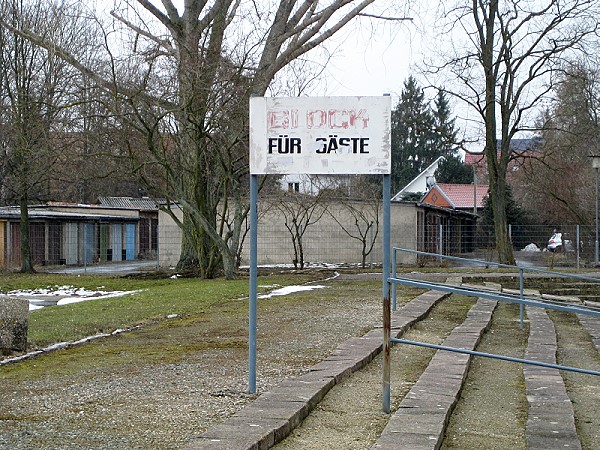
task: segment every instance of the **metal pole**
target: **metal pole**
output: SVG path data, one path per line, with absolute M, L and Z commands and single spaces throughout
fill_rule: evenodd
M 397 310 L 396 289 L 396 283 L 391 283 L 391 292 L 392 310 L 395 311 Z M 397 253 L 394 248 L 392 251 L 392 267 L 391 271 L 392 275 L 392 278 L 396 278 L 397 272 L 396 265 L 397 267 Z
M 600 372 L 586 369 L 549 363 L 538 361 L 512 357 L 482 352 L 471 350 L 421 342 L 394 338 L 393 342 L 440 350 L 482 357 L 486 357 L 499 360 L 520 363 L 542 367 L 555 369 L 591 375 L 600 376 Z
M 443 241 L 443 226 L 441 222 L 441 218 L 440 217 L 440 222 L 438 228 L 438 239 L 439 245 L 438 249 L 439 257 L 439 262 L 442 263 L 442 255 L 444 254 L 443 249 L 444 242 Z
M 524 296 L 524 272 L 522 268 L 519 269 L 520 295 L 520 301 L 521 299 L 520 308 L 520 329 L 523 330 L 524 328 L 524 306 L 523 302 Z
M 596 166 L 596 237 L 594 257 L 594 264 L 598 266 L 598 169 Z
M 477 215 L 477 178 L 476 167 L 477 166 L 473 165 L 473 177 L 474 185 L 473 204 L 474 202 L 473 210 L 473 214 Z
M 84 269 L 84 273 L 87 273 L 87 235 L 86 231 L 88 227 L 87 227 L 85 221 L 83 224 L 83 251 Z
M 257 209 L 258 187 L 258 175 L 250 175 L 250 249 L 249 290 L 249 356 L 248 360 L 249 368 L 249 393 L 256 393 L 256 343 L 257 321 Z
M 391 410 L 390 379 L 391 356 L 390 351 L 391 323 L 390 296 L 390 284 L 389 280 L 390 264 L 390 207 L 391 185 L 391 176 L 387 174 L 383 176 L 383 266 L 382 270 L 383 274 L 382 280 L 383 288 L 383 340 L 384 359 L 383 382 L 383 396 L 382 400 L 384 413 L 390 414 Z
M 374 234 L 373 230 L 373 226 L 374 222 L 372 220 L 370 223 L 370 230 L 369 234 L 370 244 L 371 246 L 373 243 L 373 234 Z M 372 247 L 370 253 L 369 251 L 370 261 L 370 269 L 374 268 L 373 267 L 373 254 Z

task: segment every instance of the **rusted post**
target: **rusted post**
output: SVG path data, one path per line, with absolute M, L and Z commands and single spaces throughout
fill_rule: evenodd
M 388 294 L 383 300 L 383 347 L 384 359 L 383 382 L 383 412 L 389 414 L 391 411 L 391 387 L 390 383 L 391 375 L 391 355 L 390 351 L 391 319 L 390 298 Z
M 390 284 L 389 280 L 390 272 L 390 253 L 391 249 L 390 226 L 390 208 L 391 186 L 391 175 L 383 175 L 383 265 L 382 269 L 383 277 L 382 283 L 383 303 L 383 345 L 384 357 L 383 380 L 383 396 L 382 400 L 384 413 L 390 413 L 391 409 L 390 380 L 390 368 L 391 364 L 390 357 L 391 314 L 390 295 Z

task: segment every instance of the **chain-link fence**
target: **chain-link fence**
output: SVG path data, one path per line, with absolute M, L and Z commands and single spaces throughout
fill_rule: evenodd
M 381 265 L 382 258 L 381 227 L 350 236 L 339 226 L 334 225 L 320 226 L 316 224 L 304 230 L 302 236 L 295 236 L 282 226 L 259 226 L 258 257 L 259 265 L 284 264 L 300 267 L 302 262 L 306 266 L 334 264 L 371 267 Z M 572 267 L 582 267 L 593 264 L 595 259 L 595 227 L 572 225 L 510 225 L 508 231 L 517 263 L 524 265 L 543 267 L 565 266 Z M 391 228 L 392 246 L 427 252 L 491 261 L 497 261 L 494 226 L 466 226 L 447 224 L 424 225 L 419 231 L 409 225 Z M 437 258 L 419 257 L 413 264 L 426 265 L 439 263 Z M 242 253 L 242 264 L 247 262 L 246 244 Z M 557 244 L 549 247 L 549 242 L 554 235 Z
M 589 265 L 597 262 L 596 245 L 596 232 L 593 226 L 567 225 L 509 225 L 508 233 L 515 258 L 519 264 L 547 267 L 559 266 L 578 267 Z M 417 250 L 447 255 L 458 256 L 489 261 L 497 261 L 496 242 L 494 226 L 479 225 L 475 227 L 460 227 L 437 224 L 426 226 L 422 234 L 424 238 L 419 240 Z M 437 258 L 420 258 L 422 264 L 435 261 Z

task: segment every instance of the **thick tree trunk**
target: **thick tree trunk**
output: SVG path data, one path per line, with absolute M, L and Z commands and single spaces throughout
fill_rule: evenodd
M 31 256 L 29 233 L 28 206 L 27 196 L 22 196 L 20 200 L 20 241 L 21 263 L 21 273 L 33 273 L 34 271 Z
M 488 12 L 480 28 L 481 52 L 481 61 L 485 76 L 485 97 L 486 101 L 484 113 L 486 146 L 485 151 L 489 177 L 489 194 L 492 204 L 492 209 L 494 217 L 494 228 L 496 240 L 496 248 L 498 255 L 498 262 L 506 264 L 514 264 L 514 258 L 508 232 L 508 227 L 506 213 L 506 173 L 510 148 L 508 142 L 502 141 L 500 155 L 498 151 L 496 111 L 496 93 L 497 75 L 494 60 L 494 50 L 495 22 L 499 4 L 498 0 L 492 0 L 488 6 Z M 477 8 L 473 8 L 473 13 L 477 14 Z M 476 23 L 480 18 L 476 17 Z
M 494 219 L 494 229 L 496 240 L 496 248 L 498 256 L 498 262 L 505 264 L 515 265 L 512 244 L 508 231 L 508 226 L 506 212 L 506 181 L 504 177 L 500 176 L 490 182 L 490 198 L 492 202 L 492 208 Z

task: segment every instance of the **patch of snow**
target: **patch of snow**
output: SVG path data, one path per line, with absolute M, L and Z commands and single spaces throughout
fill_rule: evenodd
M 531 243 L 526 246 L 525 247 L 522 251 L 529 252 L 541 252 L 540 248 L 535 244 L 533 243 Z
M 300 286 L 297 285 L 293 286 L 287 286 L 273 291 L 268 294 L 259 295 L 257 298 L 262 299 L 269 298 L 277 296 L 282 296 L 287 295 L 298 292 L 308 291 L 325 288 L 325 286 L 321 285 L 315 285 L 307 286 L 309 285 Z
M 44 308 L 44 306 L 38 305 L 37 305 L 30 303 L 29 306 L 29 311 L 33 311 Z
M 76 303 L 89 300 L 94 300 L 112 298 L 119 297 L 134 293 L 139 291 L 113 291 L 100 294 L 98 293 L 90 295 L 76 296 L 69 297 L 61 299 L 57 302 L 57 306 L 60 306 L 68 304 Z
M 110 291 L 112 292 L 103 291 L 104 286 L 99 287 L 97 290 L 90 290 L 83 288 L 77 288 L 73 286 L 63 286 L 57 286 L 27 290 L 16 290 L 10 291 L 5 295 L 24 298 L 29 301 L 29 310 L 34 311 L 53 304 L 59 306 L 86 301 L 119 297 L 135 293 L 140 291 Z

